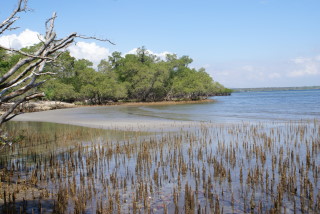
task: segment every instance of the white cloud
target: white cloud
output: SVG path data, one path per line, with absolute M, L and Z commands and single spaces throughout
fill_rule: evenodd
M 173 53 L 166 51 L 160 53 L 156 53 L 150 50 L 147 50 L 148 53 L 154 55 L 158 57 L 162 60 L 165 60 L 166 59 L 166 55 L 169 54 L 173 54 Z M 124 54 L 124 55 L 131 54 L 136 54 L 138 49 L 139 48 L 135 48 L 131 50 Z
M 78 59 L 86 59 L 92 62 L 95 68 L 98 65 L 102 59 L 106 59 L 111 55 L 109 50 L 106 48 L 99 46 L 95 43 L 93 42 L 89 43 L 85 42 L 78 42 L 77 44 L 69 47 L 68 50 L 70 51 L 70 55 Z
M 312 57 L 306 58 L 308 57 L 302 57 L 296 58 L 291 60 L 294 64 L 296 68 L 292 71 L 288 72 L 287 76 L 292 77 L 293 77 L 312 76 L 320 74 L 320 56 L 314 56 L 316 57 Z
M 269 79 L 274 79 L 281 78 L 281 74 L 280 74 L 276 72 L 272 72 L 274 73 L 270 73 L 268 76 Z
M 320 61 L 320 55 L 319 55 L 315 57 L 316 62 L 317 61 Z
M 206 64 L 201 67 L 205 68 L 206 68 L 206 69 L 211 67 L 211 65 L 210 64 Z
M 268 78 L 267 72 L 266 72 L 264 67 L 259 66 L 247 65 L 243 65 L 245 66 L 241 66 L 239 69 L 235 68 L 235 70 L 239 70 L 237 72 L 243 75 L 241 76 L 244 77 L 249 81 L 254 81 L 258 80 L 261 81 L 266 79 L 267 78 Z
M 136 54 L 138 49 L 139 48 L 135 48 L 131 50 L 124 54 L 124 56 L 128 54 Z
M 148 53 L 155 55 L 161 59 L 164 60 L 166 59 L 166 55 L 171 54 L 173 53 L 171 53 L 166 51 L 164 52 L 159 53 L 155 53 L 151 51 Z
M 254 71 L 254 67 L 250 65 L 246 65 L 242 67 L 241 70 L 250 72 L 253 71 Z
M 245 78 L 246 76 L 247 80 L 252 81 L 262 81 L 266 79 L 266 77 L 265 73 L 261 72 L 252 72 L 250 73 L 245 75 Z
M 231 62 L 227 62 L 229 63 L 217 64 L 214 67 L 209 69 L 209 73 L 213 76 L 214 80 L 215 80 L 223 84 L 227 87 L 235 88 L 240 87 L 269 87 L 278 85 L 281 86 L 288 84 L 283 82 L 290 78 L 284 78 L 286 75 L 284 67 L 283 68 L 284 64 L 277 62 L 236 62 L 238 63 Z
M 7 35 L 3 36 L 0 37 L 0 45 L 1 45 L 8 48 L 20 49 L 26 47 L 31 46 L 40 42 L 39 36 L 41 38 L 40 34 L 37 32 L 32 31 L 28 29 L 26 29 L 18 35 L 16 34 Z
M 302 64 L 312 61 L 311 58 L 298 57 L 294 59 L 291 60 L 296 64 Z
M 195 61 L 194 61 L 188 66 L 191 68 L 193 68 L 197 70 L 205 68 L 203 69 L 207 70 L 211 69 L 212 65 L 211 67 L 211 64 L 206 63 L 208 64 L 200 64 Z
M 73 45 L 68 48 L 72 56 L 78 59 L 86 59 L 93 62 L 95 68 L 102 59 L 107 59 L 110 54 L 109 49 L 99 46 L 93 42 L 91 43 L 79 42 L 75 45 Z M 14 34 L 2 36 L 0 38 L 0 45 L 4 46 L 8 48 L 20 49 L 26 47 L 31 46 L 40 42 L 41 40 L 38 38 L 44 38 L 37 32 L 26 29 L 18 35 Z
M 316 54 L 308 57 L 297 57 L 292 59 L 267 61 L 258 61 L 232 62 L 216 63 L 207 70 L 213 78 L 227 87 L 235 88 L 259 87 L 289 86 L 305 86 L 320 85 L 320 54 Z
M 226 71 L 222 71 L 224 72 L 211 72 L 214 73 L 219 76 L 230 76 L 230 72 Z

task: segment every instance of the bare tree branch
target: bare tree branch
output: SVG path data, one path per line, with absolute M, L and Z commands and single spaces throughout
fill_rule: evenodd
M 48 19 L 45 24 L 46 26 L 46 39 L 48 39 L 47 36 L 49 36 L 53 34 L 54 27 L 54 23 L 56 18 L 57 17 L 55 12 L 54 12 L 51 18 Z
M 0 93 L 0 97 L 4 95 L 5 93 L 11 89 L 20 85 L 24 83 L 28 80 L 32 78 L 34 75 L 33 73 L 23 79 L 13 84 L 12 84 L 6 88 L 3 89 Z M 1 103 L 1 99 L 0 101 Z
M 20 18 L 15 16 L 18 14 L 18 13 L 27 11 L 27 0 L 19 0 L 18 4 L 16 8 L 0 25 L 0 34 L 1 34 L 5 31 L 9 29 L 9 27 L 19 19 Z
M 32 74 L 29 79 L 29 75 L 26 80 L 26 81 L 30 79 L 32 80 L 26 85 L 8 94 L 3 96 L 0 100 L 0 104 L 7 102 L 12 99 L 22 95 L 29 91 L 30 89 L 35 88 L 41 85 L 48 80 L 44 80 L 40 82 L 36 82 L 37 77 L 33 74 Z
M 22 59 L 16 64 L 5 74 L 1 77 L 0 78 L 0 84 L 7 80 L 10 77 L 17 72 L 17 70 L 21 68 L 23 66 L 31 62 L 37 58 L 41 57 L 46 56 L 51 53 L 54 53 L 51 51 L 46 49 L 50 48 L 50 45 L 54 45 L 51 43 L 54 43 L 54 39 L 56 38 L 56 35 L 53 31 L 50 36 L 46 36 L 46 38 L 48 38 L 45 42 L 36 53 L 33 54 L 26 58 Z M 45 55 L 42 53 L 46 50 L 47 50 L 47 54 Z
M 14 84 L 22 78 L 28 73 L 31 71 L 43 61 L 44 60 L 40 59 L 33 63 L 28 65 L 17 77 L 9 81 L 4 83 L 5 84 L 0 85 L 0 89 L 2 89 Z
M 39 44 L 34 52 L 30 53 L 12 48 L 4 47 L 0 45 L 0 49 L 15 53 L 22 55 L 22 58 L 0 77 L 0 105 L 9 102 L 13 102 L 14 104 L 0 116 L 0 125 L 16 116 L 16 114 L 11 115 L 19 105 L 29 100 L 39 98 L 44 96 L 44 93 L 35 92 L 34 94 L 29 95 L 31 91 L 36 89 L 48 80 L 39 80 L 39 77 L 45 75 L 54 75 L 54 72 L 46 71 L 45 67 L 48 62 L 54 62 L 67 47 L 73 43 L 75 38 L 90 39 L 106 42 L 115 45 L 114 43 L 107 39 L 101 39 L 94 37 L 89 37 L 72 33 L 63 38 L 57 38 L 55 31 L 55 21 L 57 17 L 56 13 L 53 13 L 51 17 L 45 23 L 46 32 L 42 39 L 39 35 Z M 14 29 L 13 24 L 19 19 L 18 14 L 27 11 L 27 0 L 18 0 L 18 5 L 10 15 L 0 25 L 0 35 L 10 29 Z
M 37 93 L 24 97 L 18 101 L 13 104 L 4 114 L 0 116 L 0 124 L 1 124 L 8 121 L 14 117 L 18 115 L 17 114 L 10 116 L 13 112 L 21 103 L 37 98 L 43 97 L 46 95 L 43 93 Z
M 18 63 L 17 63 L 5 74 L 1 77 L 0 78 L 0 83 L 3 83 L 4 82 L 10 77 L 19 69 L 23 66 L 33 61 L 35 59 L 32 57 L 27 57 L 29 58 L 20 59 Z
M 90 37 L 82 35 L 77 35 L 76 37 L 84 39 L 97 40 L 97 41 L 108 42 L 113 45 L 117 45 L 108 39 L 103 39 L 95 37 L 89 36 Z
M 40 56 L 35 55 L 24 52 L 23 51 L 11 48 L 7 48 L 1 45 L 0 44 L 0 49 L 3 49 L 11 52 L 15 52 L 20 54 L 26 56 L 34 58 L 45 59 L 54 61 L 52 60 L 54 60 L 53 58 Z
M 73 33 L 68 36 L 58 41 L 56 41 L 55 47 L 54 47 L 49 50 L 49 54 L 51 54 L 57 52 L 59 50 L 63 49 L 67 47 L 71 44 L 73 43 L 74 39 L 77 35 L 76 33 Z
M 55 75 L 58 73 L 52 72 L 38 73 L 34 72 L 32 73 L 38 76 L 45 75 Z
M 1 34 L 6 31 L 8 30 L 12 30 L 17 29 L 17 27 L 13 28 L 11 28 L 11 24 L 12 26 L 17 19 L 18 21 L 18 18 L 16 18 L 16 19 L 4 26 L 5 27 L 0 28 L 0 34 Z

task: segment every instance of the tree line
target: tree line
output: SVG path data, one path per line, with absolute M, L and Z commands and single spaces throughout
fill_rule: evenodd
M 54 77 L 44 83 L 39 90 L 45 91 L 46 99 L 51 100 L 71 102 L 84 102 L 90 104 L 104 104 L 109 102 L 126 101 L 140 101 L 145 102 L 152 101 L 175 100 L 197 100 L 216 95 L 229 95 L 231 91 L 212 79 L 204 68 L 198 69 L 188 67 L 192 63 L 192 59 L 187 56 L 183 56 L 179 58 L 174 54 L 168 54 L 165 59 L 161 59 L 155 55 L 149 53 L 145 47 L 137 49 L 136 54 L 128 54 L 124 56 L 119 52 L 114 52 L 106 59 L 101 61 L 95 69 L 93 63 L 84 59 L 76 59 L 70 55 L 68 51 L 59 53 L 59 57 L 53 62 L 47 62 L 44 70 L 48 73 L 55 73 Z M 11 53 L 1 50 L 0 55 L 0 70 L 4 71 L 19 61 L 23 56 L 18 53 Z M 38 49 L 37 45 L 32 47 L 22 49 L 23 52 L 30 53 Z

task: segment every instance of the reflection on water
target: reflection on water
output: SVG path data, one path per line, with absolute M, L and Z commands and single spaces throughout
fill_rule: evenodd
M 38 213 L 44 212 L 71 213 L 198 213 L 246 213 L 250 212 L 261 213 L 269 212 L 306 213 L 320 213 L 320 126 L 317 120 L 311 122 L 287 123 L 242 123 L 231 125 L 202 124 L 198 127 L 177 132 L 154 133 L 119 131 L 111 131 L 45 123 L 8 123 L 8 131 L 13 133 L 23 130 L 25 137 L 23 142 L 1 152 L 0 160 L 1 172 L 0 212 L 23 211 Z
M 138 130 L 142 129 L 152 131 L 171 130 L 170 124 L 174 122 L 179 123 L 183 126 L 202 121 L 217 123 L 228 123 L 255 122 L 267 122 L 310 121 L 314 119 L 320 120 L 320 90 L 311 90 L 309 91 L 289 91 L 267 92 L 234 93 L 232 96 L 220 97 L 214 97 L 215 102 L 209 102 L 194 104 L 167 105 L 161 104 L 157 105 L 117 106 L 82 107 L 70 109 L 62 109 L 46 112 L 39 112 L 20 115 L 13 119 L 23 121 L 38 121 L 60 123 L 99 128 L 109 129 Z M 159 126 L 150 128 L 155 123 Z

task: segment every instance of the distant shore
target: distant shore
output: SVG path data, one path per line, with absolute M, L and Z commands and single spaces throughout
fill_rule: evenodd
M 235 88 L 234 87 L 233 92 L 261 92 L 278 91 L 282 91 L 299 90 L 315 90 L 320 89 L 320 86 L 304 86 L 302 87 L 269 87 L 251 88 Z

